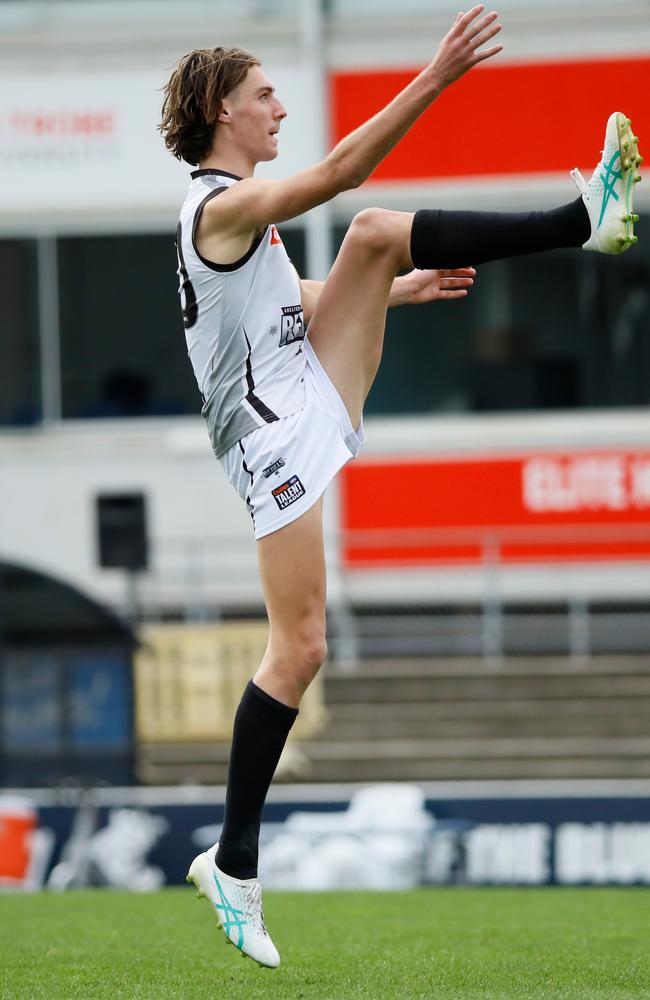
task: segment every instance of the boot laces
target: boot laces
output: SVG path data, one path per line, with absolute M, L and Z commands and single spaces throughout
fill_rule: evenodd
M 264 918 L 261 896 L 262 888 L 260 883 L 257 882 L 246 890 L 246 910 L 254 925 L 265 934 L 267 933 Z

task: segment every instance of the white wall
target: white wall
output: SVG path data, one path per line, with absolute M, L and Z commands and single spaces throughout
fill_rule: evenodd
M 207 560 L 214 564 L 218 555 L 217 542 L 237 546 L 237 573 L 213 573 L 213 596 L 237 600 L 244 580 L 248 597 L 259 598 L 254 575 L 254 547 L 249 515 L 229 485 L 214 458 L 201 420 L 187 419 L 130 422 L 71 423 L 47 430 L 0 434 L 0 555 L 61 577 L 100 598 L 119 604 L 124 598 L 124 578 L 118 570 L 98 570 L 95 513 L 95 498 L 98 493 L 141 491 L 147 495 L 152 570 L 143 581 L 144 593 L 155 606 L 160 587 L 165 588 L 164 603 L 179 605 L 198 588 L 197 570 Z M 188 578 L 187 547 L 199 543 L 204 555 L 192 556 L 193 578 Z
M 161 90 L 168 75 L 167 70 L 134 68 L 79 71 L 64 67 L 52 71 L 0 73 L 0 228 L 7 232 L 38 231 L 45 228 L 57 231 L 85 230 L 100 226 L 130 232 L 145 224 L 165 223 L 172 230 L 189 181 L 190 166 L 178 162 L 168 153 L 156 128 L 160 120 Z M 283 155 L 295 170 L 309 165 L 304 137 L 309 132 L 308 107 L 298 103 L 294 114 L 282 126 Z M 302 76 L 298 67 L 271 66 L 268 70 L 281 93 L 301 92 Z M 259 170 L 266 176 L 279 176 L 282 170 L 276 161 Z
M 94 502 L 97 493 L 140 491 L 147 493 L 152 569 L 141 578 L 140 598 L 150 613 L 169 608 L 196 614 L 205 602 L 210 606 L 261 605 L 252 527 L 244 505 L 232 490 L 212 452 L 201 418 L 70 422 L 50 429 L 0 433 L 0 557 L 51 573 L 118 607 L 125 603 L 125 580 L 119 571 L 98 569 Z M 372 456 L 441 456 L 447 454 L 515 453 L 527 448 L 646 447 L 650 436 L 650 412 L 559 414 L 549 416 L 519 414 L 516 421 L 506 416 L 476 416 L 368 420 L 366 454 Z M 336 485 L 327 493 L 326 518 L 332 598 L 343 592 L 362 600 L 480 600 L 487 583 L 479 569 L 450 569 L 356 572 L 341 580 L 337 572 L 338 499 Z M 521 599 L 560 596 L 567 593 L 646 598 L 650 590 L 647 564 L 598 567 L 558 567 L 508 568 L 502 577 L 503 596 Z

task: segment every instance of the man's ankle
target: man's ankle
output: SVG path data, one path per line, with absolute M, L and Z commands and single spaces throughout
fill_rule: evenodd
M 248 846 L 228 846 L 220 842 L 214 862 L 221 871 L 233 878 L 243 880 L 257 877 L 257 867 L 258 859 L 257 852 Z

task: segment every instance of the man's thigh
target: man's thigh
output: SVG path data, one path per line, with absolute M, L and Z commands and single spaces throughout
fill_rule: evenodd
M 383 252 L 375 237 L 370 242 L 364 230 L 353 222 L 344 240 L 339 253 L 325 284 L 308 329 L 308 337 L 321 363 L 345 404 L 354 427 L 359 424 L 365 399 L 374 379 L 381 355 L 388 298 L 397 267 L 395 254 Z M 381 212 L 382 239 L 387 246 L 394 241 L 396 247 L 408 243 L 412 217 L 410 213 Z

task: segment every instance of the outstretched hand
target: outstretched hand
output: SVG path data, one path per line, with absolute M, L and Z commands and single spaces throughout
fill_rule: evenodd
M 425 303 L 440 299 L 453 299 L 465 297 L 472 284 L 477 271 L 472 267 L 467 268 L 414 270 L 394 280 L 389 305 L 411 305 Z
M 440 44 L 430 67 L 432 73 L 443 87 L 451 84 L 479 62 L 491 58 L 503 49 L 501 43 L 478 52 L 482 46 L 500 32 L 502 25 L 495 23 L 498 16 L 496 11 L 480 16 L 486 8 L 481 4 L 474 7 L 466 13 L 460 12 L 451 28 Z

